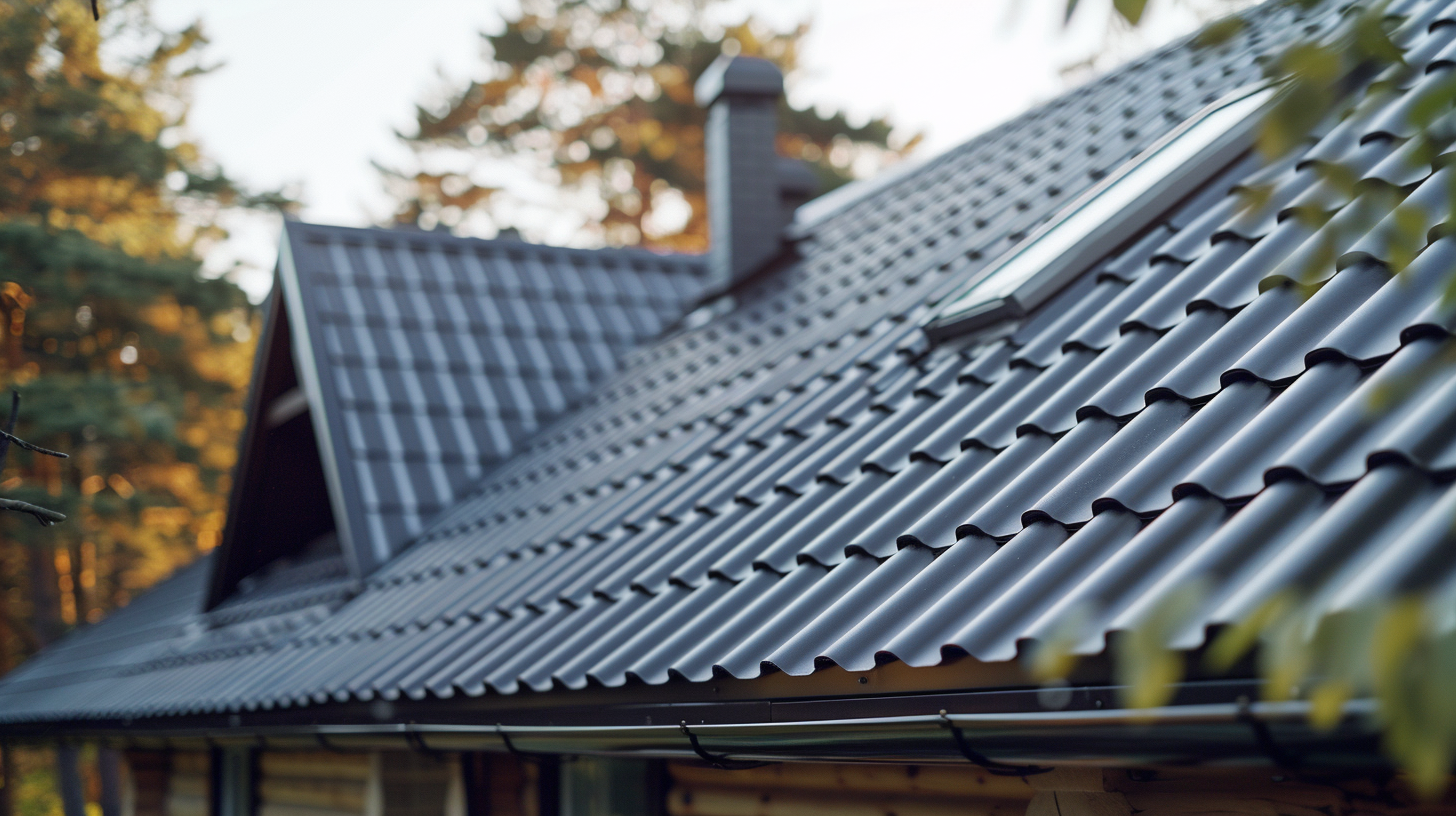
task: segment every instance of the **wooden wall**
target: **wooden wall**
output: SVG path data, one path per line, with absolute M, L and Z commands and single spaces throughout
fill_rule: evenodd
M 364 753 L 305 752 L 263 752 L 258 755 L 256 809 L 257 816 L 366 816 L 371 774 L 371 755 Z
M 130 816 L 166 816 L 166 798 L 171 765 L 171 755 L 165 751 L 144 751 L 132 750 L 124 752 L 127 786 L 124 797 L 129 803 Z
M 1276 816 L 1456 816 L 1456 786 L 1443 802 L 1420 802 L 1397 777 L 1372 773 L 1298 773 L 1269 768 L 1127 769 L 1064 767 L 1025 777 L 990 775 L 972 765 L 918 766 L 806 764 L 772 765 L 750 770 L 724 771 L 690 763 L 672 763 L 668 811 L 675 816 L 1023 816 L 1210 816 L 1214 814 Z
M 829 764 L 780 764 L 745 770 L 725 771 L 688 763 L 671 763 L 668 768 L 672 781 L 667 811 L 674 816 L 923 816 L 1023 816 L 1035 791 L 1021 778 L 993 776 L 972 766 L 908 766 Z
M 165 799 L 164 812 L 167 816 L 209 816 L 211 809 L 211 766 L 209 753 L 205 751 L 174 751 L 170 757 L 170 772 Z

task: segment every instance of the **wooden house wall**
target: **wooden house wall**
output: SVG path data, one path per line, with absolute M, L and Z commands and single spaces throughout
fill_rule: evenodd
M 1263 816 L 1450 816 L 1456 813 L 1456 787 L 1442 802 L 1422 802 L 1397 775 L 1372 773 L 1292 773 L 1275 768 L 1109 769 L 1063 766 L 1027 776 L 994 776 L 972 765 L 918 766 L 824 764 L 783 764 L 730 772 L 690 763 L 671 763 L 667 810 L 673 816 L 1005 816 L 1194 816 L 1204 814 L 1259 814 Z
M 170 770 L 165 798 L 164 813 L 168 816 L 210 816 L 211 806 L 211 769 L 210 754 L 205 751 L 173 751 L 170 757 Z
M 258 755 L 256 802 L 256 816 L 364 816 L 368 813 L 372 770 L 375 764 L 368 753 L 300 752 L 263 752 Z
M 124 753 L 123 757 L 126 768 L 123 796 L 125 816 L 166 816 L 166 799 L 171 766 L 170 752 L 130 750 Z
M 807 816 L 838 814 L 845 816 L 1017 816 L 1024 814 L 1035 791 L 1022 778 L 994 776 L 970 766 L 923 766 L 819 764 L 775 764 L 752 769 L 728 771 L 687 763 L 671 763 L 668 768 L 672 783 L 668 796 L 668 812 L 674 816 Z

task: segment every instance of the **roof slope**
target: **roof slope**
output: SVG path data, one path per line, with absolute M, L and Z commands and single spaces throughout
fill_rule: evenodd
M 637 250 L 574 250 L 507 241 L 483 241 L 412 231 L 341 228 L 289 223 L 280 270 L 291 323 L 295 328 L 304 389 L 326 422 L 334 511 L 345 551 L 358 559 L 358 572 L 365 575 L 422 530 L 424 521 L 448 506 L 491 465 L 505 459 L 546 422 L 566 411 L 613 371 L 624 354 L 661 334 L 702 296 L 707 278 L 700 257 L 660 256 Z
M 1208 623 L 1236 619 L 1273 590 L 1298 586 L 1342 603 L 1365 592 L 1449 580 L 1452 554 L 1445 517 L 1456 365 L 1443 350 L 1450 316 L 1437 290 L 1456 243 L 1440 239 L 1398 280 L 1387 271 L 1391 206 L 1409 189 L 1415 202 L 1450 172 L 1406 160 L 1409 101 L 1455 65 L 1436 58 L 1456 37 L 1456 2 L 1393 3 L 1427 68 L 1382 84 L 1359 110 L 1300 157 L 1266 169 L 1245 162 L 1081 279 L 1005 338 L 931 348 L 919 326 L 929 301 L 950 291 L 1081 190 L 1203 104 L 1258 76 L 1254 58 L 1277 38 L 1332 25 L 1335 13 L 1273 4 L 1250 12 L 1251 27 L 1215 53 L 1172 46 L 1005 125 L 817 224 L 796 265 L 739 293 L 733 311 L 632 354 L 622 369 L 434 523 L 413 547 L 371 576 L 362 592 L 320 621 L 253 651 L 204 657 L 179 644 L 174 662 L 128 676 L 62 677 L 43 655 L 0 685 L 0 718 L 17 721 L 268 708 L 339 700 L 468 694 L 761 674 L 772 669 L 803 675 L 828 662 L 859 670 L 891 658 L 921 667 L 964 652 L 989 661 L 1015 657 L 1021 639 L 1055 637 L 1098 652 L 1104 632 L 1172 608 L 1164 601 L 1198 575 L 1206 589 L 1168 625 L 1172 644 L 1198 646 Z M 1361 194 L 1352 202 L 1317 182 L 1319 163 L 1349 154 L 1362 162 Z M 1241 213 L 1229 187 L 1274 184 L 1266 210 Z M 1286 216 L 1311 209 L 1334 215 L 1323 231 Z M 1303 264 L 1336 236 L 1336 263 Z M 1371 405 L 1394 381 L 1409 398 Z

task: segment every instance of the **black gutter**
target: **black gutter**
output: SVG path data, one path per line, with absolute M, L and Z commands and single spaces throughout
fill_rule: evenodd
M 231 733 L 181 732 L 156 741 L 125 731 L 101 735 L 105 741 L 135 747 L 206 747 L 236 744 L 281 751 L 324 748 L 341 751 L 388 750 L 512 752 L 527 755 L 607 755 L 639 758 L 702 759 L 715 763 L 810 761 L 973 764 L 1001 773 L 1029 774 L 1049 765 L 1176 765 L 1208 763 L 1279 766 L 1291 771 L 1301 767 L 1369 767 L 1380 764 L 1372 703 L 1360 700 L 1348 707 L 1346 719 L 1334 729 L 1319 732 L 1309 726 L 1306 701 L 1278 703 L 1231 703 L 1149 709 L 995 714 L 953 714 L 774 723 L 629 726 L 515 726 L 411 724 L 287 726 L 234 729 Z
M 1348 706 L 1346 720 L 1333 730 L 1317 731 L 1309 726 L 1307 702 L 1253 703 L 1255 686 L 1247 680 L 1182 683 L 1174 704 L 1158 709 L 1120 709 L 1118 686 L 1081 687 L 1052 693 L 1032 689 L 980 692 L 604 707 L 578 711 L 513 711 L 431 706 L 384 703 L 234 714 L 87 722 L 14 724 L 0 729 L 9 737 L 25 740 L 94 739 L 130 747 L 199 747 L 235 743 L 271 749 L 489 751 L 534 754 L 595 754 L 722 761 L 861 761 L 907 763 L 971 763 L 1002 768 L 1055 764 L 1158 765 L 1215 762 L 1283 766 L 1369 766 L 1381 764 L 1373 702 L 1360 700 Z

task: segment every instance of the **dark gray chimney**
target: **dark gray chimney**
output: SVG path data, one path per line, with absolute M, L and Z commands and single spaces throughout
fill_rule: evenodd
M 706 136 L 706 178 L 710 238 L 709 269 L 716 283 L 725 288 L 743 279 L 780 251 L 782 229 L 790 213 L 784 212 L 775 144 L 778 101 L 783 92 L 783 74 L 771 62 L 755 57 L 720 57 L 701 75 L 694 89 L 698 104 L 709 109 Z
M 781 157 L 777 160 L 778 180 L 782 221 L 786 227 L 792 219 L 796 209 L 816 196 L 819 186 L 819 179 L 811 165 L 806 161 Z

